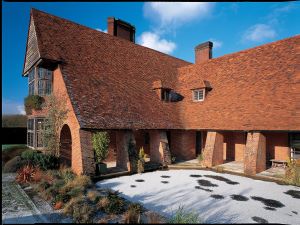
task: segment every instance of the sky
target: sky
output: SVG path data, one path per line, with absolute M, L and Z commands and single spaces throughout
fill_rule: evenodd
M 300 2 L 274 2 L 256 3 L 242 2 L 238 3 L 230 2 L 209 3 L 201 2 L 97 2 L 26 2 L 21 3 L 11 2 L 2 2 L 2 114 L 24 114 L 24 99 L 28 94 L 27 78 L 22 77 L 22 72 L 24 61 L 30 13 L 32 7 L 103 32 L 107 32 L 107 17 L 112 16 L 126 21 L 136 26 L 136 43 L 171 55 L 189 62 L 194 62 L 194 49 L 198 44 L 208 41 L 212 41 L 214 45 L 213 50 L 213 58 L 218 57 L 300 34 Z

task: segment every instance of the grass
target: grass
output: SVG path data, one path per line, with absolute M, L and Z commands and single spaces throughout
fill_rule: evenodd
M 198 216 L 195 212 L 191 211 L 185 210 L 183 206 L 180 206 L 179 208 L 168 222 L 172 224 L 178 224 L 176 223 L 183 224 L 193 224 L 200 223 L 200 220 Z

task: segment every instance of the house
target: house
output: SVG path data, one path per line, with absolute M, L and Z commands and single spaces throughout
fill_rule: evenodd
M 195 63 L 191 63 L 145 47 L 135 44 L 135 27 L 128 23 L 114 18 L 108 18 L 108 34 L 75 23 L 32 8 L 30 15 L 30 20 L 23 73 L 23 77 L 28 77 L 29 93 L 43 96 L 47 102 L 47 95 L 52 93 L 57 96 L 67 95 L 65 105 L 69 110 L 67 118 L 61 132 L 61 157 L 68 161 L 76 173 L 94 174 L 95 170 L 94 156 L 91 139 L 93 132 L 103 130 L 108 131 L 110 136 L 110 151 L 115 151 L 116 166 L 130 171 L 128 152 L 128 142 L 133 139 L 137 149 L 143 146 L 146 153 L 150 155 L 150 161 L 163 164 L 171 164 L 171 157 L 183 160 L 195 159 L 198 154 L 203 154 L 205 166 L 210 167 L 229 161 L 243 162 L 245 174 L 253 175 L 265 169 L 270 159 L 286 160 L 290 155 L 291 147 L 299 141 L 300 121 L 300 35 L 220 57 L 212 58 L 213 43 L 208 42 L 195 46 Z M 28 147 L 43 148 L 41 133 L 46 109 L 33 111 L 28 117 Z

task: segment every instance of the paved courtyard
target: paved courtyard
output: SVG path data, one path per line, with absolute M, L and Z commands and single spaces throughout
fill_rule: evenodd
M 100 188 L 110 188 L 122 192 L 121 195 L 129 200 L 142 203 L 147 208 L 169 217 L 181 206 L 188 210 L 196 212 L 204 223 L 253 223 L 258 222 L 262 223 L 267 222 L 272 223 L 299 224 L 300 220 L 300 188 L 295 186 L 287 185 L 280 185 L 276 183 L 252 179 L 235 175 L 216 173 L 211 171 L 199 170 L 170 170 L 166 171 L 159 171 L 120 177 L 101 181 L 96 184 Z

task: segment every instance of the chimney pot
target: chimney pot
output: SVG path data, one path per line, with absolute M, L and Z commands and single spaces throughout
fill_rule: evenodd
M 196 64 L 204 62 L 212 58 L 212 53 L 213 43 L 211 41 L 207 41 L 207 42 L 200 44 L 195 47 L 195 62 Z

